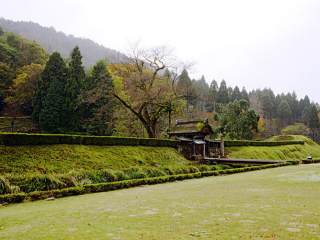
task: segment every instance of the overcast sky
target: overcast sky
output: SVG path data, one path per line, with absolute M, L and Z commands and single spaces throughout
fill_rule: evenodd
M 203 74 L 209 85 L 214 78 L 220 84 L 221 80 L 225 79 L 228 86 L 246 87 L 248 93 L 251 89 L 270 87 L 275 94 L 296 91 L 299 99 L 307 94 L 311 100 L 320 103 L 320 96 L 318 86 L 320 75 L 320 0 L 200 0 L 196 1 L 164 0 L 160 1 L 138 0 L 57 0 L 53 1 L 35 0 L 1 0 L 0 16 L 15 21 L 31 21 L 47 27 L 53 26 L 56 30 L 79 37 L 89 38 L 106 47 L 122 51 L 127 47 L 128 41 L 133 42 L 139 40 L 146 46 L 153 46 L 166 44 L 176 49 L 176 53 L 181 59 L 198 63 L 190 74 L 191 78 L 199 79 Z

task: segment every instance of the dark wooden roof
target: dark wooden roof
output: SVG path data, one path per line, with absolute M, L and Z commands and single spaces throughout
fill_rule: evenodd
M 210 135 L 214 134 L 214 132 L 210 125 L 206 122 L 198 121 L 192 121 L 188 122 L 177 122 L 176 125 L 167 133 L 171 136 L 203 136 Z

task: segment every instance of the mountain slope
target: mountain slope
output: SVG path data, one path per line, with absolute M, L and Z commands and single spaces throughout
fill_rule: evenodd
M 67 35 L 62 32 L 58 32 L 52 27 L 44 27 L 36 23 L 20 21 L 16 22 L 2 18 L 0 18 L 0 25 L 4 31 L 13 32 L 20 35 L 22 37 L 34 41 L 38 43 L 46 50 L 51 53 L 58 51 L 64 58 L 68 58 L 73 48 L 77 45 L 79 46 L 81 53 L 83 57 L 83 64 L 87 70 L 90 65 L 94 65 L 96 61 L 106 58 L 110 60 L 114 59 L 123 58 L 125 55 L 115 50 L 107 48 L 89 39 L 77 37 L 75 37 L 72 35 Z

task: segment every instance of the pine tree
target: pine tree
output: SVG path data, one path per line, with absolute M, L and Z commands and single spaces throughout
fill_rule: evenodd
M 65 104 L 65 86 L 67 70 L 66 65 L 64 61 L 58 52 L 54 52 L 50 57 L 46 64 L 45 68 L 41 75 L 41 81 L 39 81 L 35 97 L 33 118 L 36 123 L 38 123 L 41 129 L 50 132 L 61 132 L 61 129 L 65 127 L 67 120 L 67 116 L 65 110 L 62 108 Z
M 85 71 L 82 65 L 82 57 L 78 45 L 73 50 L 71 54 L 71 61 L 69 64 L 67 82 L 66 80 L 65 90 L 66 96 L 65 109 L 67 112 L 69 119 L 68 124 L 68 128 L 72 131 L 77 131 L 81 128 L 81 124 L 82 110 L 79 106 L 78 99 L 80 92 L 83 88 L 85 76 Z
M 312 105 L 310 112 L 309 118 L 308 125 L 312 132 L 313 140 L 314 142 L 315 140 L 315 133 L 318 128 L 319 130 L 320 125 L 319 120 L 318 113 L 317 109 L 315 105 Z

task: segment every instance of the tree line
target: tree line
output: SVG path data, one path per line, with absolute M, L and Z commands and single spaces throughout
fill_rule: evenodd
M 147 137 L 166 137 L 166 131 L 172 127 L 172 119 L 192 120 L 208 118 L 216 131 L 231 138 L 246 139 L 257 137 L 266 137 L 278 134 L 289 125 L 302 124 L 312 130 L 312 135 L 316 137 L 318 126 L 312 126 L 310 118 L 314 112 L 315 105 L 306 95 L 304 99 L 298 100 L 295 92 L 275 95 L 271 89 L 253 90 L 248 93 L 244 87 L 228 87 L 225 79 L 219 84 L 213 79 L 209 86 L 204 76 L 199 79 L 190 79 L 187 69 L 193 64 L 181 62 L 167 46 L 160 46 L 147 49 L 142 48 L 137 44 L 131 46 L 131 51 L 127 56 L 112 62 L 107 59 L 98 60 L 86 72 L 82 62 L 83 58 L 78 45 L 72 50 L 69 57 L 65 59 L 57 52 L 50 54 L 36 43 L 22 38 L 17 34 L 5 32 L 0 27 L 0 75 L 1 79 L 0 92 L 0 106 L 3 116 L 31 115 L 41 131 L 59 133 L 75 133 L 101 135 L 134 136 Z

